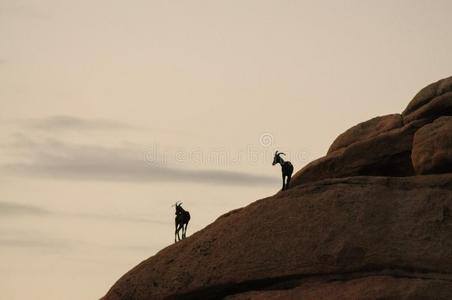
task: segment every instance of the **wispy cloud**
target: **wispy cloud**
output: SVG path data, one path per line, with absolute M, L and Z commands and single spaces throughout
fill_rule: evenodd
M 76 162 L 68 160 L 69 161 L 61 161 L 5 164 L 0 168 L 6 172 L 23 176 L 43 177 L 57 179 L 88 180 L 115 181 L 135 182 L 140 183 L 165 182 L 186 182 L 235 185 L 260 185 L 278 182 L 274 177 L 232 171 L 179 169 L 167 167 L 158 167 L 151 165 L 147 165 L 144 161 L 139 163 L 113 160 L 106 164 L 106 158 L 101 162 Z
M 115 214 L 104 214 L 84 212 L 65 212 L 46 209 L 35 205 L 27 204 L 22 204 L 11 202 L 0 202 L 0 216 L 5 217 L 9 216 L 13 217 L 30 215 L 31 216 L 46 216 L 70 218 L 82 219 L 100 221 L 123 222 L 146 223 L 150 223 L 158 225 L 166 225 L 168 223 L 148 218 Z
M 165 245 L 161 245 L 157 246 L 139 245 L 135 245 L 129 246 L 119 245 L 114 248 L 118 249 L 128 251 L 146 253 L 150 253 L 155 252 L 160 249 Z
M 27 20 L 34 19 L 47 19 L 51 16 L 48 9 L 44 9 L 38 5 L 33 3 L 32 1 L 20 1 L 15 0 L 11 1 L 2 1 L 0 4 L 0 16 L 4 18 L 8 17 L 9 18 L 26 18 Z
M 168 225 L 168 223 L 157 220 L 153 220 L 149 218 L 124 215 L 114 214 L 103 214 L 84 212 L 66 212 L 46 209 L 35 205 L 10 202 L 0 202 L 0 218 L 4 219 L 9 217 L 13 218 L 31 216 L 35 217 L 56 218 L 73 218 L 82 221 L 88 221 L 127 222 L 150 223 L 154 225 Z M 18 248 L 25 249 L 34 248 L 44 250 L 59 251 L 71 249 L 80 245 L 84 241 L 76 241 L 61 237 L 49 236 L 33 229 L 24 231 L 24 232 L 1 227 L 0 230 L 0 248 Z M 149 250 L 147 246 L 143 246 L 142 251 Z
M 0 238 L 0 247 L 4 247 L 27 248 L 49 248 L 54 249 L 63 248 L 69 247 L 69 244 L 64 241 L 47 239 L 35 239 L 15 238 Z
M 29 176 L 41 178 L 48 178 L 72 180 L 93 180 L 146 183 L 159 182 L 190 182 L 206 184 L 213 184 L 254 186 L 277 182 L 278 178 L 256 174 L 226 170 L 176 168 L 166 164 L 160 163 L 158 159 L 152 162 L 146 161 L 145 152 L 136 149 L 124 148 L 103 147 L 88 145 L 75 145 L 53 140 L 49 140 L 39 143 L 30 141 L 15 146 L 28 148 L 28 153 L 23 160 L 0 165 L 0 169 L 6 173 L 22 176 Z
M 126 123 L 108 119 L 104 119 L 100 118 L 96 119 L 83 118 L 67 115 L 55 115 L 44 118 L 35 119 L 19 120 L 19 124 L 20 123 L 24 125 L 35 129 L 46 130 L 60 130 L 58 131 L 67 130 L 107 130 L 130 129 L 137 129 L 137 127 L 131 125 Z
M 21 204 L 10 202 L 0 202 L 0 216 L 15 215 L 45 215 L 50 213 L 46 210 L 38 207 L 37 206 Z
M 72 115 L 60 114 L 37 118 L 8 119 L 0 120 L 3 125 L 11 126 L 20 131 L 27 131 L 31 130 L 40 131 L 41 133 L 54 135 L 55 133 L 76 132 L 104 132 L 108 131 L 114 133 L 119 130 L 140 132 L 144 133 L 165 134 L 188 137 L 207 138 L 195 132 L 189 132 L 182 129 L 157 128 L 138 125 L 116 120 L 104 118 L 93 118 L 81 117 Z M 0 64 L 3 62 L 0 58 Z M 213 138 L 209 136 L 208 138 Z
M 60 216 L 67 217 L 71 217 L 83 219 L 102 221 L 120 222 L 143 223 L 148 223 L 156 225 L 168 225 L 168 223 L 161 221 L 143 217 L 139 217 L 123 215 L 115 214 L 108 215 L 108 214 L 84 213 L 59 213 L 59 217 Z M 55 214 L 58 214 L 56 211 Z

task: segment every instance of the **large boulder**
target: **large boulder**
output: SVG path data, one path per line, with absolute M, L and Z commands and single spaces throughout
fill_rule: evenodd
M 393 114 L 389 115 L 376 117 L 370 120 L 366 121 L 354 126 L 338 136 L 328 150 L 328 154 L 338 150 L 346 147 L 356 142 L 363 141 L 369 138 L 375 137 L 382 133 L 387 132 L 391 130 L 403 127 L 403 123 L 402 118 L 400 114 Z
M 417 174 L 452 173 L 452 117 L 441 117 L 432 123 L 425 126 L 418 130 L 414 136 L 412 154 L 412 160 L 414 168 Z
M 366 295 L 378 295 L 380 300 L 390 293 L 396 299 L 407 299 L 397 295 L 415 295 L 414 299 L 421 299 L 426 295 L 438 299 L 452 298 L 452 174 L 442 175 L 403 177 L 358 177 L 326 180 L 297 186 L 268 198 L 253 203 L 245 208 L 233 211 L 217 219 L 214 223 L 187 239 L 166 248 L 134 268 L 126 274 L 114 285 L 103 299 L 108 300 L 180 299 L 215 299 L 253 291 L 265 292 L 270 289 L 280 289 L 300 295 L 303 290 L 309 290 L 307 299 L 338 299 L 336 292 L 345 295 L 343 299 L 376 299 Z M 383 276 L 373 290 L 375 281 L 377 276 Z
M 415 132 L 426 123 L 423 119 L 411 123 L 401 128 L 394 129 L 364 140 L 355 142 L 347 147 L 337 150 L 324 157 L 312 162 L 295 174 L 291 182 L 290 187 L 295 186 L 303 183 L 326 179 L 327 178 L 337 178 L 355 176 L 409 176 L 414 175 L 414 171 L 411 161 L 411 154 L 413 137 Z
M 103 299 L 108 300 L 175 299 L 301 299 L 452 299 L 452 117 L 440 117 L 452 114 L 452 77 L 432 84 L 420 91 L 402 114 L 379 117 L 357 125 L 337 138 L 326 156 L 311 163 L 294 175 L 289 189 L 222 216 L 209 226 L 185 240 L 166 248 L 137 266 L 120 278 Z M 435 175 L 416 175 L 416 174 L 450 173 Z
M 426 119 L 433 120 L 441 116 L 448 115 L 452 115 L 452 76 L 447 78 L 443 79 L 429 85 L 420 91 L 413 99 L 402 114 L 405 124 L 420 119 Z

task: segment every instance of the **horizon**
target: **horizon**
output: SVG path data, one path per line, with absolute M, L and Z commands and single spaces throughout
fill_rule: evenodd
M 350 127 L 377 116 L 402 112 L 417 92 L 429 84 L 451 75 L 450 11 L 452 3 L 448 1 L 340 1 L 195 1 L 187 2 L 137 1 L 133 2 L 109 1 L 1 0 L 0 5 L 1 35 L 3 39 L 0 54 L 1 108 L 0 193 L 0 254 L 0 286 L 6 299 L 99 299 L 125 273 L 140 262 L 174 242 L 174 203 L 180 200 L 191 215 L 187 238 L 202 229 L 223 214 L 275 193 L 282 187 L 280 166 L 271 166 L 275 150 L 285 152 L 297 171 L 313 160 L 325 155 L 333 140 Z

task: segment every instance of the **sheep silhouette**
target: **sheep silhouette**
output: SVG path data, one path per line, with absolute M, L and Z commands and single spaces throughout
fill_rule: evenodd
M 273 166 L 279 163 L 281 165 L 282 177 L 283 184 L 282 186 L 282 190 L 286 190 L 289 186 L 294 167 L 290 161 L 284 161 L 284 160 L 281 156 L 281 155 L 285 155 L 284 153 L 276 151 L 274 157 L 273 163 L 272 164 Z
M 190 213 L 182 208 L 182 202 L 176 202 L 174 206 L 175 206 L 176 211 L 175 212 L 176 217 L 175 218 L 175 242 L 180 241 L 181 239 L 179 233 L 180 230 L 182 230 L 182 239 L 186 238 L 186 233 L 189 221 L 190 221 Z

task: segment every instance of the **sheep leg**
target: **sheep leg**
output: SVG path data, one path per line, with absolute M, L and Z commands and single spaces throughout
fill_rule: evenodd
M 186 223 L 183 231 L 183 238 L 186 238 L 186 233 L 188 225 L 188 223 Z
M 285 176 L 286 175 L 282 174 L 282 179 L 283 185 L 282 186 L 282 190 L 285 190 L 285 186 L 286 188 L 285 183 Z
M 181 239 L 179 233 L 179 232 L 181 228 L 180 224 L 176 224 L 175 238 L 175 242 L 176 242 L 176 238 L 177 236 L 177 241 L 180 241 Z
M 286 189 L 289 188 L 289 184 L 291 179 L 291 175 L 288 175 L 287 179 L 286 188 Z

